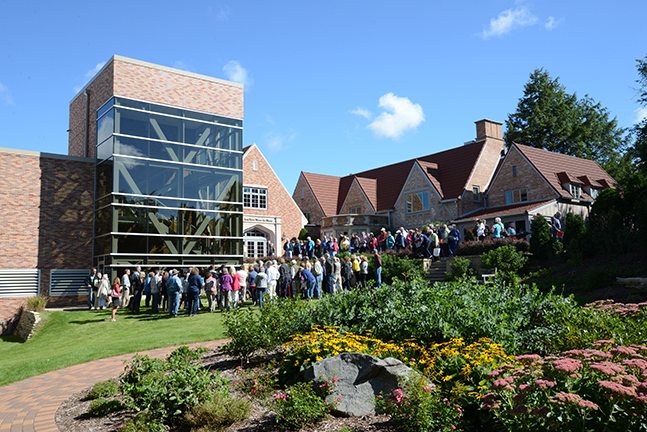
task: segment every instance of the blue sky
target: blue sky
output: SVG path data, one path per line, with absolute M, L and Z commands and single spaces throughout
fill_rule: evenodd
M 622 127 L 629 127 L 647 113 L 636 103 L 636 60 L 647 56 L 647 37 L 643 34 L 647 3 L 643 0 L 604 1 L 510 0 L 476 1 L 346 1 L 316 2 L 292 1 L 155 1 L 65 2 L 0 0 L 0 147 L 67 154 L 68 103 L 99 67 L 114 54 L 245 83 L 244 145 L 258 144 L 291 194 L 301 170 L 340 176 L 456 147 L 476 137 L 474 122 L 483 118 L 503 122 L 514 109 L 532 70 L 542 67 L 559 79 L 569 92 L 589 96 L 609 109 Z

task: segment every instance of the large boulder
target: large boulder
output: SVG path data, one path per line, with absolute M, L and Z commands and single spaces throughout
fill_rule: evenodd
M 319 384 L 337 379 L 332 387 L 332 393 L 325 398 L 327 403 L 338 401 L 335 410 L 335 415 L 346 416 L 358 416 L 375 414 L 374 399 L 381 394 L 391 394 L 398 386 L 399 380 L 408 378 L 412 373 L 417 374 L 414 370 L 406 366 L 399 360 L 392 358 L 380 359 L 371 355 L 348 352 L 331 358 L 327 358 L 315 363 L 305 371 L 305 379 Z

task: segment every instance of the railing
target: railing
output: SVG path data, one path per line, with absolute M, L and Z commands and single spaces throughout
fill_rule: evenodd
M 338 215 L 322 218 L 321 223 L 321 228 L 340 226 L 383 226 L 388 225 L 388 216 L 371 214 L 348 214 L 344 215 Z

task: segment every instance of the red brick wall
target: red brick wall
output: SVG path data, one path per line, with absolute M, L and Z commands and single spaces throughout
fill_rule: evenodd
M 248 150 L 243 159 L 243 181 L 244 185 L 266 186 L 268 190 L 268 210 L 244 208 L 244 215 L 273 216 L 281 216 L 281 228 L 282 234 L 287 238 L 297 237 L 300 231 L 303 227 L 301 211 L 287 191 L 281 181 L 276 175 L 268 162 L 255 145 Z M 278 238 L 275 247 L 280 248 L 282 244 Z M 257 161 L 257 170 L 253 170 L 253 162 Z
M 310 212 L 310 217 L 309 224 L 321 225 L 321 220 L 325 216 L 321 208 L 316 199 L 303 175 L 300 175 L 292 197 L 303 213 Z
M 92 261 L 94 160 L 23 151 L 0 150 L 0 164 L 3 168 L 3 174 L 0 178 L 0 211 L 3 228 L 0 232 L 0 269 L 41 269 L 40 293 L 48 294 L 50 269 L 68 269 L 91 268 Z M 0 298 L 0 320 L 5 322 L 15 315 L 24 302 L 24 298 L 13 299 Z M 62 301 L 70 303 L 70 299 L 53 299 L 50 305 Z
M 488 196 L 488 207 L 495 207 L 505 205 L 505 191 L 523 188 L 528 188 L 528 201 L 536 201 L 548 199 L 557 198 L 557 194 L 555 192 L 546 181 L 519 152 L 515 147 L 512 147 L 509 152 L 504 163 L 497 174 L 496 178 L 489 189 Z M 513 177 L 512 168 L 516 165 L 517 175 Z

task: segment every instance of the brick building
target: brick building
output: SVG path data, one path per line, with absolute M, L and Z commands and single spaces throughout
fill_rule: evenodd
M 536 213 L 549 218 L 559 211 L 564 218 L 567 213 L 580 214 L 585 220 L 588 216 L 591 206 L 602 189 L 616 186 L 616 182 L 597 162 L 513 143 L 510 147 L 495 174 L 485 198 L 486 206 L 463 216 L 454 221 L 462 228 L 471 228 L 475 218 L 486 219 L 491 226 L 495 217 L 500 217 L 506 228 L 513 222 L 517 232 L 529 231 L 531 219 Z
M 339 177 L 302 172 L 298 180 L 293 197 L 310 222 L 318 228 L 322 236 L 345 234 L 364 231 L 374 231 L 386 226 L 397 227 L 418 227 L 437 221 L 449 221 L 460 217 L 464 214 L 483 207 L 483 194 L 488 188 L 499 163 L 504 145 L 500 123 L 485 119 L 476 122 L 476 139 L 456 148 L 343 177 Z
M 303 216 L 257 147 L 242 148 L 243 114 L 243 88 L 240 84 L 114 55 L 70 102 L 69 156 L 7 149 L 0 149 L 3 175 L 0 179 L 0 200 L 3 228 L 0 232 L 0 330 L 4 332 L 27 297 L 42 293 L 50 296 L 49 305 L 81 304 L 88 300 L 83 281 L 92 265 L 115 276 L 134 266 L 166 268 L 242 263 L 244 258 L 243 231 L 265 233 L 266 239 L 277 243 L 285 236 L 297 235 L 303 225 Z M 245 184 L 266 191 L 266 208 L 252 208 L 243 203 L 243 171 L 250 171 Z
M 243 197 L 244 208 L 243 225 L 245 252 L 246 257 L 258 257 L 268 255 L 268 241 L 275 246 L 277 255 L 283 255 L 282 245 L 286 239 L 297 237 L 307 220 L 257 146 L 254 144 L 243 149 L 243 168 L 244 174 Z

